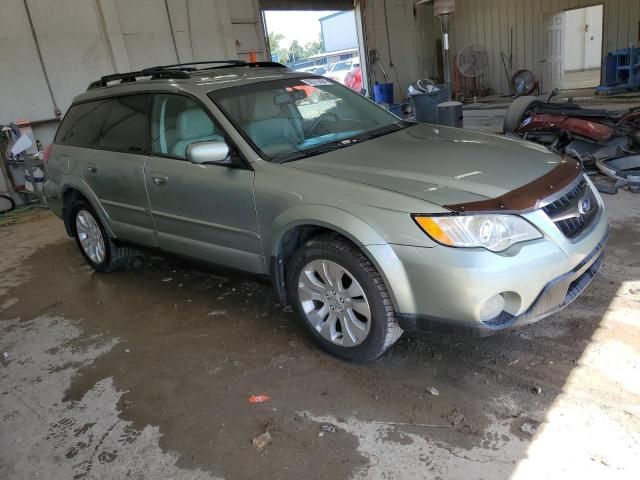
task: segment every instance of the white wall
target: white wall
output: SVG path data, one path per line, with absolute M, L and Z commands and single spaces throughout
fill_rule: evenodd
M 565 12 L 564 33 L 565 43 L 564 66 L 565 71 L 583 70 L 585 67 L 585 36 L 586 14 L 586 9 L 576 9 Z
M 586 8 L 586 22 L 588 29 L 585 36 L 585 69 L 597 68 L 601 67 L 602 59 L 603 17 L 603 7 L 600 5 Z
M 84 91 L 90 82 L 106 74 L 129 71 L 150 66 L 199 60 L 247 58 L 253 50 L 259 60 L 265 59 L 264 35 L 257 0 L 169 0 L 165 6 L 165 0 L 26 0 L 43 58 L 44 72 L 40 63 L 23 0 L 2 0 L 0 22 L 0 125 L 20 119 L 39 121 L 54 118 L 54 103 L 64 113 L 74 96 Z M 51 142 L 54 130 L 50 125 L 35 128 L 36 136 L 44 144 Z M 48 75 L 51 93 L 45 79 L 44 71 Z
M 603 20 L 602 16 L 603 12 L 602 6 L 592 6 L 592 7 L 570 10 L 565 13 L 565 44 L 566 48 L 565 52 L 564 65 L 565 71 L 571 71 L 598 68 L 601 66 L 602 28 Z

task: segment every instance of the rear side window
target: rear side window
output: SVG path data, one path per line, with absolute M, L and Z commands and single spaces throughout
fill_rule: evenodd
M 103 125 L 99 146 L 106 148 L 135 153 L 145 151 L 147 142 L 147 115 L 149 95 L 131 95 L 108 100 L 110 107 Z
M 108 107 L 107 101 L 96 101 L 71 106 L 64 119 L 55 137 L 55 143 L 65 145 L 84 146 L 91 147 L 96 145 L 98 141 L 100 130 L 104 122 Z

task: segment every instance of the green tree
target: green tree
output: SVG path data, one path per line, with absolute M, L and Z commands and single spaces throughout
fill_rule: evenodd
M 320 33 L 316 41 L 309 42 L 305 45 L 305 49 L 309 55 L 313 55 L 321 53 L 324 53 L 325 49 L 324 48 L 324 40 L 321 33 Z
M 273 32 L 269 32 L 268 35 L 269 46 L 272 53 L 276 53 L 277 52 L 281 49 L 280 42 L 285 38 L 283 34 Z
M 304 49 L 295 38 L 291 43 L 289 47 L 290 61 L 298 61 L 304 59 L 308 57 L 308 53 Z

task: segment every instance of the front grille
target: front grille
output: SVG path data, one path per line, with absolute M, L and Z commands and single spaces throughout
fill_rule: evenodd
M 543 210 L 567 238 L 573 238 L 577 236 L 587 228 L 593 221 L 597 215 L 599 207 L 597 200 L 591 188 L 584 177 L 583 177 L 578 184 L 560 198 L 545 206 Z

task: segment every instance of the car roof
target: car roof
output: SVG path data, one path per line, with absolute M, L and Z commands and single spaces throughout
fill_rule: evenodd
M 133 93 L 144 93 L 154 91 L 171 91 L 191 93 L 197 95 L 203 95 L 213 90 L 279 79 L 304 77 L 313 78 L 318 76 L 308 72 L 297 72 L 282 65 L 270 64 L 255 68 L 246 63 L 245 65 L 229 66 L 222 68 L 206 68 L 187 71 L 185 75 L 180 74 L 175 78 L 146 78 L 127 77 L 120 79 L 120 83 L 109 85 L 109 77 L 121 77 L 127 74 L 118 74 L 101 78 L 107 80 L 102 82 L 98 81 L 94 82 L 87 91 L 75 97 L 73 103 L 77 103 Z M 140 73 L 145 71 L 133 72 L 131 73 Z

